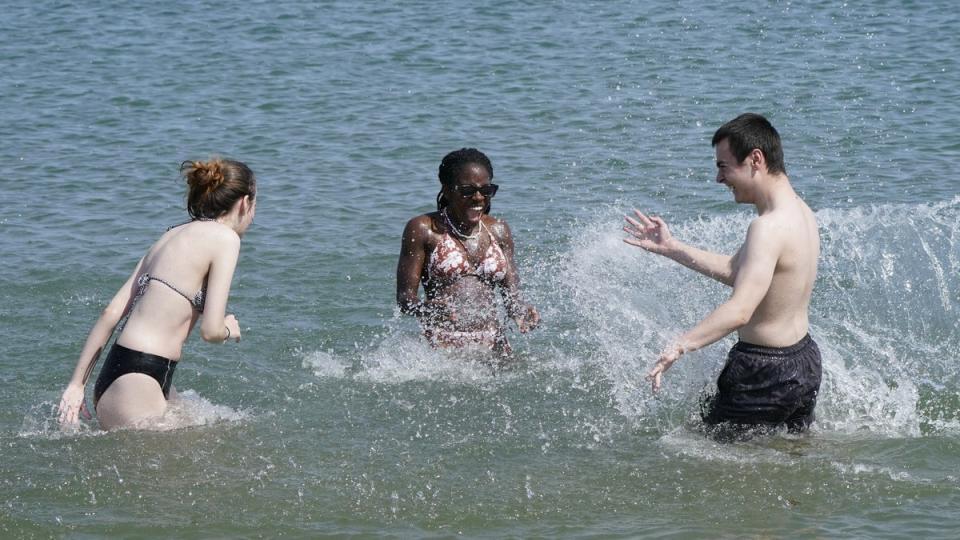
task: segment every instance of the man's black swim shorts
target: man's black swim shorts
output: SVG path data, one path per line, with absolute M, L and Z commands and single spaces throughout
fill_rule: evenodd
M 814 420 L 814 410 L 821 381 L 822 368 L 819 348 L 811 336 L 807 335 L 797 343 L 788 347 L 776 348 L 754 345 L 740 341 L 730 350 L 727 362 L 717 381 L 718 393 L 706 407 L 703 416 L 704 422 L 709 425 L 724 423 L 735 425 L 778 427 L 784 425 L 792 432 L 804 431 Z

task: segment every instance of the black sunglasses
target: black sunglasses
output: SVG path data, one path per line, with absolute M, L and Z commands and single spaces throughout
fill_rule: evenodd
M 478 191 L 484 198 L 492 198 L 496 193 L 499 186 L 492 183 L 478 188 L 478 187 L 470 185 L 454 185 L 453 188 L 461 197 L 468 198 L 473 197 Z

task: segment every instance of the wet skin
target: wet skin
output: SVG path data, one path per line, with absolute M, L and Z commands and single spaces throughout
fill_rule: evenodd
M 443 192 L 448 204 L 445 212 L 450 222 L 438 211 L 413 218 L 406 226 L 397 275 L 397 301 L 403 312 L 419 316 L 423 326 L 465 332 L 500 329 L 502 325 L 495 300 L 495 283 L 472 276 L 465 276 L 447 281 L 428 280 L 427 266 L 431 255 L 446 238 L 451 237 L 461 245 L 473 267 L 480 262 L 493 242 L 497 243 L 507 261 L 505 275 L 500 284 L 508 309 L 522 331 L 532 329 L 540 320 L 534 308 L 519 301 L 519 281 L 513 260 L 513 241 L 507 223 L 489 216 L 485 210 L 490 201 L 478 191 L 469 196 L 462 196 L 457 188 L 471 186 L 479 189 L 492 183 L 487 170 L 480 164 L 468 164 L 452 186 L 443 186 Z M 416 296 L 420 283 L 424 283 L 425 301 L 421 304 Z M 451 225 L 464 235 L 475 238 L 461 238 L 451 229 Z

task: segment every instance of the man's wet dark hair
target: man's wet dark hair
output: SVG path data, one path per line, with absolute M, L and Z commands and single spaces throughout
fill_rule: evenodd
M 727 138 L 731 150 L 738 163 L 742 163 L 753 149 L 758 149 L 764 154 L 769 174 L 786 174 L 781 140 L 777 131 L 767 119 L 761 115 L 754 113 L 744 113 L 720 127 L 713 136 L 712 143 L 714 147 Z

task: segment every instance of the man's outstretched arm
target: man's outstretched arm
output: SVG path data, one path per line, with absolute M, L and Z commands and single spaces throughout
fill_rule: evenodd
M 682 354 L 702 348 L 719 340 L 750 322 L 757 308 L 766 296 L 771 284 L 779 256 L 780 246 L 776 233 L 760 220 L 754 220 L 748 231 L 747 238 L 740 251 L 743 255 L 730 298 L 715 309 L 695 327 L 674 339 L 661 353 L 656 364 L 647 377 L 652 380 L 654 392 L 660 388 L 662 374 L 672 366 Z
M 736 277 L 736 260 L 741 252 L 731 256 L 706 251 L 686 244 L 672 237 L 666 224 L 660 217 L 652 216 L 648 217 L 638 210 L 634 210 L 636 219 L 626 215 L 627 226 L 623 228 L 631 237 L 623 239 L 627 243 L 666 257 L 717 281 L 732 287 Z

